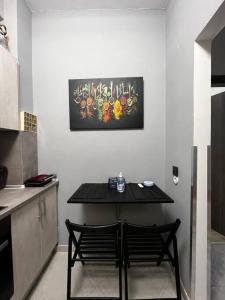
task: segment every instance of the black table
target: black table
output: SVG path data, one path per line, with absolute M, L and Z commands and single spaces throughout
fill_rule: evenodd
M 140 188 L 136 183 L 130 183 L 126 185 L 126 189 L 124 193 L 120 193 L 115 190 L 108 190 L 108 184 L 104 183 L 85 183 L 80 186 L 70 198 L 66 203 L 95 204 L 140 204 L 138 203 L 144 204 L 171 203 L 175 202 L 164 192 L 156 185 L 149 187 Z

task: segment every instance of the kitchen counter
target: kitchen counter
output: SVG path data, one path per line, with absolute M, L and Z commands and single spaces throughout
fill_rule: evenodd
M 46 191 L 52 187 L 56 185 L 58 185 L 58 180 L 51 182 L 45 186 L 43 187 L 28 187 L 19 189 L 4 189 L 0 190 L 0 206 L 6 206 L 6 208 L 0 210 L 0 220 L 7 216 L 11 214 L 20 207 L 26 204 L 27 202 L 32 200 L 32 199 Z

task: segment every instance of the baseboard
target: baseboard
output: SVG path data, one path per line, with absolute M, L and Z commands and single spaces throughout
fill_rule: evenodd
M 191 299 L 188 294 L 184 286 L 182 280 L 181 283 L 181 290 L 182 296 L 184 300 L 191 300 Z
M 68 252 L 68 245 L 58 245 L 57 248 L 57 252 Z

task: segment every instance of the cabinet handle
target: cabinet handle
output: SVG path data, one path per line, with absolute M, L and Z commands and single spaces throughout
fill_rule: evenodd
M 6 241 L 5 241 L 1 244 L 0 245 L 0 252 L 1 252 L 8 246 L 9 242 L 7 239 Z
M 39 200 L 38 205 L 39 210 L 39 214 L 37 218 L 39 219 L 37 220 L 41 220 L 42 216 L 41 204 L 41 200 Z
M 46 216 L 46 200 L 44 196 L 43 199 L 43 215 Z

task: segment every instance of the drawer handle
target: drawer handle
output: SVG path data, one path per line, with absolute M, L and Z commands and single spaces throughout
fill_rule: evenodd
M 9 241 L 7 240 L 5 241 L 1 244 L 0 245 L 0 252 L 1 252 L 9 245 Z

